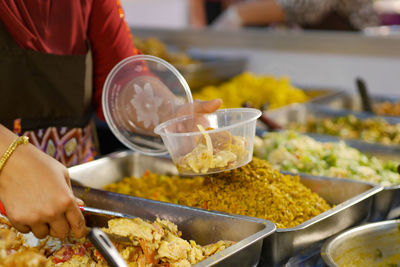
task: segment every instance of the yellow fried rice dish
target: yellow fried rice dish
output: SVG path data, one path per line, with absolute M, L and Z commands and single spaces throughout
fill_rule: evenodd
M 301 183 L 298 176 L 285 175 L 272 168 L 269 163 L 254 157 L 252 162 L 240 168 L 208 176 L 189 178 L 183 178 L 175 176 L 158 175 L 147 171 L 140 179 L 133 177 L 126 177 L 120 182 L 108 185 L 105 189 L 114 192 L 189 206 L 266 219 L 273 222 L 280 228 L 289 228 L 300 224 L 331 208 L 326 201 Z

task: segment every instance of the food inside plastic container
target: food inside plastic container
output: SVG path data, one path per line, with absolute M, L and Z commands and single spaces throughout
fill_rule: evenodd
M 236 162 L 241 161 L 246 157 L 248 153 L 246 150 L 246 138 L 239 136 L 233 136 L 227 131 L 216 133 L 210 135 L 206 130 L 213 130 L 213 127 L 205 130 L 201 125 L 197 125 L 200 131 L 203 135 L 202 137 L 198 138 L 196 147 L 177 162 L 177 167 L 178 169 L 190 171 L 191 170 L 197 173 L 207 173 L 209 169 L 221 168 L 225 168 L 231 165 L 235 165 Z
M 233 169 L 244 165 L 251 161 L 255 134 L 256 119 L 261 115 L 261 111 L 254 109 L 224 109 L 211 114 L 197 114 L 189 115 L 170 120 L 156 127 L 155 132 L 160 135 L 180 173 L 188 175 L 201 174 L 208 174 Z

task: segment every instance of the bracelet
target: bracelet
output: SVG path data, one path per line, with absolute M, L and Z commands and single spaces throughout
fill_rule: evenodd
M 3 155 L 0 160 L 0 171 L 2 170 L 6 162 L 11 155 L 20 144 L 28 144 L 29 142 L 29 137 L 25 136 L 19 136 L 21 137 L 17 137 L 11 144 Z

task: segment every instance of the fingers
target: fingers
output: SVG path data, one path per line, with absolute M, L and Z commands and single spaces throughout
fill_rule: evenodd
M 84 206 L 84 201 L 79 198 L 75 197 L 75 202 L 78 204 L 76 205 Z
M 64 239 L 68 234 L 69 230 L 69 226 L 67 221 L 64 215 L 63 215 L 50 222 L 50 230 L 49 234 L 54 237 L 61 238 L 59 239 Z
M 220 99 L 215 99 L 210 101 L 206 101 L 196 100 L 194 103 L 194 112 L 197 113 L 211 113 L 216 111 L 222 104 L 222 100 Z
M 49 233 L 50 232 L 49 227 L 47 224 L 43 223 L 39 223 L 32 225 L 31 230 L 34 235 L 38 238 L 41 239 L 46 237 Z
M 29 226 L 20 224 L 18 223 L 13 223 L 12 221 L 12 224 L 19 232 L 24 233 L 28 233 L 32 230 L 31 229 Z
M 74 206 L 68 209 L 66 213 L 66 218 L 69 224 L 71 230 L 73 234 L 76 238 L 80 238 L 86 235 L 87 231 L 84 218 L 79 208 L 75 205 Z

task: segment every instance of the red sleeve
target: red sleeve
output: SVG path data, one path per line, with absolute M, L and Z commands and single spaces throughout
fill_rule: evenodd
M 122 9 L 118 0 L 102 0 L 100 1 L 93 1 L 92 9 L 89 22 L 88 34 L 91 45 L 93 56 L 94 84 L 94 105 L 98 116 L 104 120 L 104 116 L 101 105 L 101 96 L 104 83 L 108 74 L 115 65 L 124 58 L 140 53 L 134 46 L 130 30 L 124 19 L 124 14 Z

